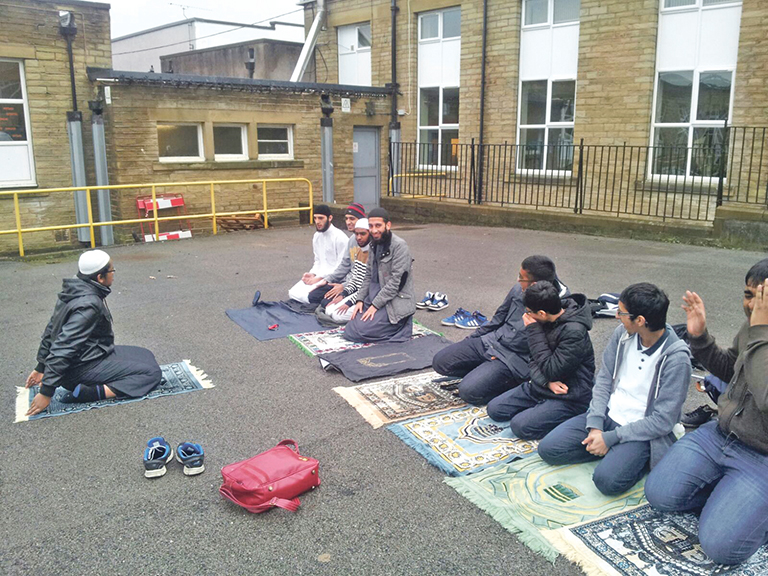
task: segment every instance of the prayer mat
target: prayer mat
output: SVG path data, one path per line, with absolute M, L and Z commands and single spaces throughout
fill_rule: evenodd
M 336 352 L 319 354 L 318 357 L 323 368 L 327 370 L 334 369 L 342 372 L 345 377 L 354 382 L 373 378 L 393 376 L 406 371 L 413 371 L 431 367 L 433 358 L 436 353 L 452 343 L 441 336 L 431 334 L 399 343 L 379 343 L 372 346 Z
M 287 338 L 295 344 L 306 354 L 311 357 L 321 354 L 329 353 L 368 347 L 376 345 L 372 343 L 358 343 L 349 341 L 343 338 L 344 326 L 318 332 L 311 332 L 291 335 Z M 442 336 L 442 334 L 431 330 L 420 324 L 414 320 L 412 329 L 413 333 L 412 339 L 431 334 Z
M 538 446 L 538 442 L 523 440 L 515 437 L 508 426 L 502 427 L 488 417 L 484 408 L 468 406 L 459 409 L 414 419 L 406 422 L 389 425 L 388 429 L 440 470 L 452 476 L 461 476 L 477 472 L 494 465 L 532 455 Z
M 242 309 L 226 309 L 227 316 L 247 332 L 259 340 L 263 341 L 287 337 L 292 334 L 320 331 L 324 328 L 318 321 L 314 314 L 302 314 L 290 309 L 284 302 L 257 302 L 253 307 Z M 270 331 L 271 326 L 275 327 Z
M 567 558 L 578 565 L 587 575 L 654 576 L 699 576 L 721 574 L 732 576 L 758 576 L 768 574 L 768 546 L 763 546 L 748 560 L 738 566 L 726 566 L 713 563 L 701 549 L 698 538 L 698 518 L 692 514 L 667 514 L 656 511 L 647 505 L 631 511 L 627 511 L 605 518 L 550 532 L 547 536 L 558 550 Z
M 559 466 L 549 466 L 537 455 L 503 466 L 497 466 L 484 472 L 464 478 L 445 478 L 444 482 L 494 518 L 506 529 L 516 534 L 524 544 L 553 562 L 559 553 L 545 535 L 550 532 L 563 527 L 576 525 L 586 521 L 605 518 L 611 515 L 629 510 L 646 503 L 644 496 L 644 479 L 640 481 L 630 490 L 620 496 L 605 496 L 597 490 L 592 479 L 593 472 L 598 462 Z
M 46 411 L 33 416 L 25 416 L 28 410 L 32 400 L 39 390 L 39 386 L 34 386 L 28 389 L 23 387 L 17 387 L 16 410 L 16 417 L 15 422 L 19 422 L 75 413 L 87 410 L 165 396 L 180 394 L 214 387 L 205 373 L 194 366 L 187 360 L 161 366 L 163 380 L 160 385 L 144 396 L 136 398 L 114 398 L 85 403 L 64 403 L 59 400 L 67 392 L 62 387 L 57 388 L 50 404 Z
M 444 380 L 438 383 L 432 382 L 442 377 L 434 371 L 424 373 L 411 375 L 350 387 L 337 387 L 332 389 L 345 399 L 374 429 L 393 422 L 425 415 L 464 405 L 463 400 L 441 387 L 451 383 L 459 384 L 460 378 Z

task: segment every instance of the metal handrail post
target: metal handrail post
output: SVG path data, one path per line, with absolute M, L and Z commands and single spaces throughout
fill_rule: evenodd
M 90 239 L 90 244 L 91 248 L 95 248 L 95 237 L 93 217 L 92 203 L 91 198 L 91 189 L 86 187 L 85 191 L 86 195 L 86 199 L 88 222 L 89 231 Z
M 156 186 L 153 184 L 151 187 L 153 210 L 154 221 L 155 229 L 155 241 L 159 243 L 159 231 L 158 208 L 156 194 Z
M 24 252 L 22 236 L 22 232 L 19 206 L 18 193 L 13 194 L 14 201 L 15 217 L 17 229 L 18 238 L 19 252 L 20 257 L 25 256 Z
M 308 185 L 309 203 L 309 219 L 311 225 L 313 221 L 314 212 L 313 201 L 313 190 L 311 181 L 307 180 Z
M 264 223 L 264 227 L 266 230 L 269 226 L 268 221 L 267 196 L 267 189 L 266 180 L 261 181 L 263 193 L 263 203 Z
M 215 186 L 212 181 L 210 186 L 211 202 L 211 210 L 213 215 L 212 220 L 212 231 L 214 235 L 217 235 L 216 206 L 215 208 Z

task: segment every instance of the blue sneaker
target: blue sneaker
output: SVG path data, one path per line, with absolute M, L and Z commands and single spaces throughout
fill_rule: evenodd
M 441 324 L 447 326 L 456 326 L 458 322 L 466 317 L 470 317 L 470 313 L 462 308 L 459 308 L 453 315 L 448 317 L 441 320 Z
M 184 442 L 177 447 L 176 452 L 176 458 L 179 463 L 183 464 L 183 473 L 188 476 L 201 474 L 205 470 L 204 463 L 204 452 L 200 444 L 188 442 Z
M 154 437 L 148 441 L 147 446 L 145 450 L 143 459 L 145 470 L 144 474 L 146 478 L 157 478 L 166 474 L 166 464 L 173 459 L 173 452 L 169 444 L 165 441 L 163 437 Z
M 473 330 L 478 328 L 484 325 L 488 321 L 487 317 L 478 311 L 474 311 L 471 315 L 469 314 L 465 317 L 461 319 L 456 321 L 455 326 L 462 329 Z
M 426 292 L 425 297 L 422 301 L 416 303 L 416 309 L 423 309 L 428 308 L 433 301 L 434 293 L 432 292 Z
M 435 311 L 439 311 L 444 309 L 448 307 L 448 302 L 447 295 L 436 292 L 433 297 L 432 303 L 428 305 L 429 310 Z

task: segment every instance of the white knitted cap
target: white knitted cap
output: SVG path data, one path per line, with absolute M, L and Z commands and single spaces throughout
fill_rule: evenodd
M 363 229 L 368 230 L 369 228 L 369 223 L 367 218 L 359 218 L 355 224 L 355 229 Z
M 80 257 L 78 263 L 79 272 L 85 275 L 91 275 L 103 269 L 110 262 L 110 256 L 104 251 L 96 249 L 84 252 Z

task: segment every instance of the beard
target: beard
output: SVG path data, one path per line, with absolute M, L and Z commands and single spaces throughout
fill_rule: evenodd
M 391 231 L 387 231 L 383 232 L 381 236 L 378 240 L 374 238 L 372 238 L 372 244 L 377 245 L 387 244 L 390 242 L 392 235 Z
M 317 231 L 322 233 L 328 230 L 331 225 L 331 222 L 329 218 L 325 223 L 323 227 L 317 227 L 317 225 L 316 224 L 316 229 Z

